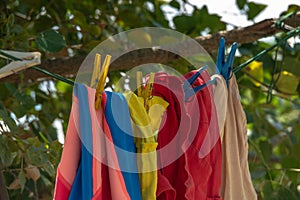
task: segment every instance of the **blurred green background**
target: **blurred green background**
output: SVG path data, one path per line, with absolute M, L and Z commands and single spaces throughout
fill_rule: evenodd
M 216 33 L 227 28 L 237 28 L 233 22 L 223 22 L 221 18 L 222 14 L 211 14 L 206 5 L 198 7 L 187 0 L 158 1 L 150 0 L 131 1 L 113 0 L 108 1 L 84 0 L 63 1 L 53 0 L 5 0 L 0 2 L 0 49 L 23 51 L 41 51 L 43 60 L 52 60 L 56 58 L 65 58 L 72 59 L 78 56 L 84 56 L 98 44 L 110 36 L 123 31 L 139 27 L 151 26 L 169 28 L 179 31 L 192 37 Z M 300 199 L 300 89 L 299 84 L 300 70 L 300 50 L 299 35 L 292 41 L 282 45 L 276 50 L 270 52 L 241 71 L 236 74 L 240 90 L 241 100 L 247 117 L 249 133 L 249 165 L 253 182 L 260 199 L 284 199 L 289 200 Z M 56 168 L 59 161 L 63 145 L 63 135 L 66 131 L 72 100 L 72 86 L 50 78 L 42 80 L 27 81 L 21 73 L 19 82 L 0 82 L 0 167 L 2 179 L 6 183 L 1 185 L 0 192 L 7 188 L 10 199 L 48 199 L 52 198 L 56 173 Z M 280 33 L 268 39 L 240 45 L 234 66 L 241 64 L 259 52 L 271 46 L 277 40 L 286 34 Z M 252 23 L 260 13 L 269 6 L 245 0 L 236 0 L 236 4 L 240 14 Z M 278 75 L 280 68 L 283 72 L 273 88 L 274 92 L 271 102 L 266 102 L 269 86 Z M 113 85 L 120 75 L 121 70 L 109 71 L 109 85 Z M 187 72 L 188 68 L 182 67 L 179 62 L 173 66 L 181 72 Z M 299 6 L 289 5 L 288 11 L 299 10 Z M 216 50 L 209 53 L 215 61 L 216 55 Z M 0 66 L 4 66 L 8 61 L 1 59 Z

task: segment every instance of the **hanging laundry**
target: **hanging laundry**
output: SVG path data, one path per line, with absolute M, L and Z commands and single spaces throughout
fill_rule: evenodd
M 149 109 L 148 114 L 150 118 L 151 122 L 152 130 L 154 134 L 155 132 L 155 137 L 157 140 L 157 135 L 160 127 L 163 122 L 164 124 L 163 117 L 169 104 L 168 102 L 167 102 L 163 99 L 159 97 L 155 96 L 153 96 L 149 101 Z
M 240 97 L 238 87 L 235 76 L 233 75 L 229 82 L 228 93 L 227 108 L 224 127 L 221 127 L 221 131 L 223 136 L 222 143 L 222 149 L 223 161 L 221 195 L 224 200 L 237 200 L 235 199 L 244 200 L 253 200 L 257 199 L 256 193 L 252 183 L 248 165 L 248 154 L 247 131 L 247 126 L 246 117 L 244 112 L 240 101 Z M 223 80 L 223 84 L 225 84 L 225 80 Z
M 95 110 L 94 105 L 96 90 L 78 83 L 74 87 L 73 103 L 67 133 L 66 140 L 62 154 L 61 160 L 58 166 L 55 188 L 54 199 L 82 199 L 109 200 L 130 199 L 125 184 L 124 179 L 120 171 L 117 156 L 115 151 L 111 134 L 102 109 Z M 106 96 L 103 92 L 102 103 L 102 108 L 106 106 Z M 115 168 L 108 167 L 113 165 Z
M 219 192 L 221 181 L 221 165 L 222 163 L 221 146 L 217 121 L 217 116 L 215 112 L 214 106 L 209 89 L 201 90 L 191 102 L 187 103 L 184 101 L 183 78 L 168 75 L 164 73 L 157 73 L 155 77 L 154 86 L 154 95 L 164 98 L 169 104 L 164 125 L 159 132 L 158 137 L 158 149 L 162 149 L 168 144 L 169 152 L 161 151 L 158 155 L 159 166 L 163 166 L 158 173 L 158 182 L 157 199 L 220 199 Z M 207 155 L 200 157 L 203 139 L 206 138 L 211 139 L 205 143 L 211 144 L 211 149 L 205 148 Z M 170 152 L 173 155 L 180 155 L 178 159 L 166 166 L 170 156 Z M 195 86 L 205 83 L 210 80 L 208 75 L 208 79 L 204 80 L 200 77 Z M 194 71 L 186 75 L 186 79 L 193 75 L 197 71 Z M 200 112 L 197 113 L 194 106 L 199 106 Z M 175 145 L 169 147 L 171 141 L 173 141 Z M 214 122 L 211 129 L 209 125 L 210 122 Z M 185 149 L 185 145 L 190 145 Z
M 198 91 L 193 98 L 186 102 L 187 111 L 191 118 L 191 130 L 197 130 L 195 138 L 191 143 L 191 147 L 187 151 L 187 163 L 189 171 L 192 177 L 193 183 L 195 187 L 195 192 L 189 189 L 187 192 L 187 196 L 191 199 L 221 199 L 219 192 L 221 184 L 222 153 L 219 128 L 217 114 L 214 102 L 212 88 L 212 84 L 210 84 Z M 211 80 L 208 71 L 204 70 L 192 85 L 195 88 L 205 84 Z M 188 79 L 198 72 L 194 70 L 185 75 L 185 78 Z M 199 110 L 194 109 L 198 105 Z M 198 168 L 202 168 L 200 174 Z M 199 116 L 199 120 L 192 120 L 198 118 L 196 117 Z
M 148 102 L 148 113 L 144 106 L 145 97 L 137 97 L 134 93 L 127 91 L 123 94 L 111 92 L 103 93 L 102 104 L 99 110 L 94 110 L 95 90 L 80 84 L 76 84 L 74 90 L 74 97 L 65 145 L 60 163 L 58 167 L 54 199 L 140 199 L 155 200 L 212 199 L 216 200 L 225 199 L 257 199 L 255 191 L 251 182 L 247 159 L 248 153 L 246 119 L 239 101 L 239 95 L 235 77 L 229 81 L 229 88 L 221 75 L 215 75 L 211 77 L 206 69 L 200 72 L 196 70 L 189 72 L 183 77 L 172 76 L 165 73 L 157 73 L 154 78 L 153 95 Z M 191 89 L 206 85 L 193 95 L 189 95 L 187 100 L 185 93 L 186 89 L 185 80 L 195 76 L 196 73 L 201 74 L 192 82 Z M 238 114 L 240 120 L 236 120 Z M 113 162 L 114 168 L 110 167 Z M 224 160 L 222 165 L 222 156 Z
M 165 73 L 157 73 L 155 76 L 153 88 L 153 95 L 162 98 L 169 103 L 167 110 L 164 117 L 164 125 L 160 128 L 157 139 L 158 145 L 158 186 L 156 195 L 158 200 L 181 199 L 181 200 L 185 199 L 186 186 L 185 183 L 188 178 L 188 174 L 185 168 L 185 158 L 183 149 L 181 147 L 190 130 L 190 119 L 182 103 L 184 100 L 183 83 L 180 77 L 172 76 Z M 170 158 L 174 158 L 171 161 Z
M 81 154 L 81 142 L 77 131 L 74 123 L 74 110 L 75 102 L 74 100 L 72 107 L 69 120 L 67 132 L 63 150 L 62 153 L 60 162 L 57 168 L 57 172 L 54 193 L 54 199 L 61 200 L 68 199 L 70 192 L 72 186 L 75 178 L 77 169 L 79 165 Z M 73 99 L 75 100 L 75 96 Z
M 135 143 L 137 150 L 137 161 L 139 176 L 141 186 L 142 200 L 156 200 L 157 176 L 157 171 L 156 173 L 157 165 L 157 161 L 156 152 L 157 142 L 155 141 L 154 134 L 152 130 L 151 122 L 149 117 L 144 107 L 144 97 L 138 97 L 130 91 L 125 91 L 124 95 L 128 103 L 132 121 L 133 131 L 135 135 Z
M 211 78 L 215 80 L 215 84 L 212 85 L 213 96 L 216 110 L 220 132 L 220 136 L 221 142 L 222 143 L 224 131 L 222 129 L 224 126 L 226 117 L 227 107 L 228 94 L 226 82 L 222 75 L 216 74 L 212 75 Z
M 131 199 L 132 200 L 140 200 L 142 199 L 141 195 L 139 179 L 137 172 L 138 170 L 137 166 L 136 153 L 138 148 L 135 147 L 130 118 L 129 108 L 126 100 L 124 96 L 120 93 L 106 92 L 107 96 L 107 101 L 105 111 L 105 115 L 112 134 L 113 141 L 116 147 L 116 151 L 120 165 L 120 169 L 124 178 L 126 187 Z

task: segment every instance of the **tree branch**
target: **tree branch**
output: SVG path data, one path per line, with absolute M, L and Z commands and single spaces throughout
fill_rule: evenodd
M 218 45 L 220 37 L 224 37 L 228 46 L 234 42 L 241 44 L 254 42 L 259 39 L 273 35 L 282 31 L 274 26 L 277 19 L 267 19 L 249 26 L 228 31 L 223 31 L 210 35 L 196 37 L 195 39 L 207 52 L 211 53 L 218 48 Z M 131 52 L 124 55 L 119 58 L 112 63 L 111 62 L 110 70 L 124 69 L 125 70 L 133 68 L 135 66 L 148 63 L 166 63 L 178 58 L 178 55 L 160 50 L 145 49 Z M 40 67 L 50 72 L 62 75 L 63 76 L 72 76 L 74 77 L 85 57 L 86 56 L 77 56 L 69 58 L 61 58 L 53 60 L 43 60 Z M 34 82 L 45 78 L 50 79 L 46 75 L 33 69 L 28 69 L 23 72 L 24 76 L 23 81 L 27 81 L 30 80 Z M 299 12 L 284 21 L 287 28 L 292 28 L 300 26 L 300 12 Z M 20 82 L 20 74 L 16 74 L 0 79 L 0 82 Z M 182 48 L 183 52 L 186 49 Z

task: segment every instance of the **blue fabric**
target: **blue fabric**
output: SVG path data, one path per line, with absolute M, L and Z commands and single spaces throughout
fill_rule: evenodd
M 125 98 L 122 94 L 110 92 L 106 91 L 107 99 L 105 111 L 105 115 L 107 120 L 108 125 L 110 129 L 112 137 L 119 163 L 125 183 L 127 191 L 131 199 L 132 200 L 141 200 L 141 195 L 139 179 L 137 171 L 136 154 L 136 150 L 134 142 L 134 138 L 132 135 L 132 130 L 129 110 L 127 102 Z
M 77 169 L 77 171 L 76 176 L 73 183 L 69 196 L 68 200 L 82 199 L 82 190 L 80 186 L 81 186 L 82 182 L 82 165 L 81 158 Z
M 92 143 L 92 127 L 90 113 L 88 98 L 88 93 L 84 85 L 76 83 L 74 87 L 74 95 L 78 98 L 79 108 L 79 113 L 81 140 L 81 157 L 74 182 L 71 189 L 69 200 L 87 200 L 92 199 L 93 195 L 92 168 L 92 160 L 93 158 L 91 153 L 93 148 Z

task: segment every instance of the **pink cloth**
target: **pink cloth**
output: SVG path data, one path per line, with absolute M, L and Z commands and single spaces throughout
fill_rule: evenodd
M 92 169 L 93 177 L 93 200 L 108 200 L 110 199 L 115 200 L 123 199 L 125 200 L 130 198 L 127 192 L 123 177 L 118 167 L 119 166 L 110 131 L 102 109 L 96 110 L 94 109 L 95 89 L 85 86 L 88 93 L 88 102 L 90 110 L 89 111 L 91 117 L 93 145 L 92 153 L 93 153 Z M 79 122 L 79 112 L 78 103 L 79 100 L 74 94 L 73 101 L 64 147 L 62 154 L 61 160 L 58 166 L 54 194 L 54 199 L 59 200 L 63 200 L 68 199 L 76 174 L 81 154 L 81 145 Z M 101 108 L 105 108 L 106 104 L 106 96 L 103 92 L 102 104 Z M 108 166 L 115 166 L 113 168 Z

